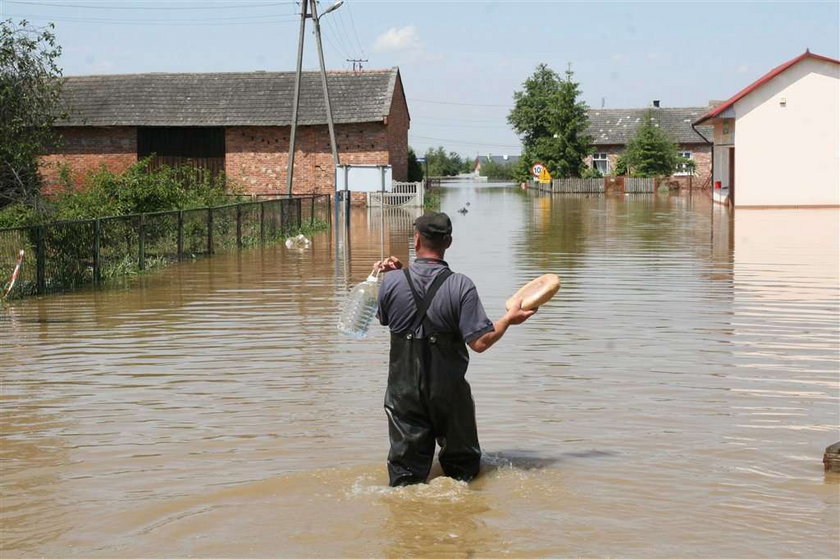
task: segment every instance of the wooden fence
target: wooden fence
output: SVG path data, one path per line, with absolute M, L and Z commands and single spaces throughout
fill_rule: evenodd
M 623 193 L 654 193 L 656 186 L 656 179 L 652 178 L 608 177 L 587 179 L 579 178 L 553 179 L 550 184 L 534 184 L 534 188 L 544 192 L 573 194 L 614 192 Z

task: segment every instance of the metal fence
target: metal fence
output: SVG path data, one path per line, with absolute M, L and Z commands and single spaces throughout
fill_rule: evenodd
M 393 181 L 391 192 L 371 192 L 367 193 L 367 206 L 369 207 L 382 205 L 387 206 L 419 207 L 424 207 L 424 196 L 425 190 L 423 182 L 401 182 Z
M 307 196 L 230 204 L 222 206 L 49 223 L 35 226 L 0 229 L 0 282 L 13 270 L 19 252 L 22 248 L 27 256 L 14 291 L 18 296 L 70 290 L 82 286 L 101 282 L 167 263 L 275 241 L 302 227 L 330 221 L 330 199 L 328 195 Z

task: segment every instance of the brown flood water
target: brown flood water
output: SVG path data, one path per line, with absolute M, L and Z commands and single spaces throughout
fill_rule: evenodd
M 484 474 L 469 486 L 437 476 L 429 485 L 400 489 L 386 488 L 387 431 L 383 406 L 388 334 L 378 325 L 363 342 L 340 338 L 335 329 L 337 310 L 347 287 L 365 278 L 385 236 L 386 252 L 408 259 L 412 216 L 402 211 L 387 216 L 384 236 L 377 211 L 356 210 L 349 244 L 352 266 L 327 233 L 317 235 L 310 250 L 269 247 L 185 263 L 136 279 L 130 287 L 15 301 L 0 313 L 0 379 L 2 383 L 0 550 L 3 557 L 405 557 L 409 556 L 778 557 L 837 557 L 840 552 L 840 477 L 822 472 L 823 448 L 840 440 L 840 291 L 837 210 L 738 210 L 734 216 L 699 197 L 543 197 L 501 185 L 454 183 L 444 187 L 442 208 L 453 216 L 455 242 L 447 257 L 453 268 L 472 276 L 492 318 L 500 316 L 504 301 L 520 284 L 546 271 L 560 274 L 564 285 L 556 298 L 486 354 L 473 355 L 470 372 L 484 457 Z

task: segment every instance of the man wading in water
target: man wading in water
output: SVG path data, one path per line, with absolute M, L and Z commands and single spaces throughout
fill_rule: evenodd
M 481 453 L 477 435 L 474 406 L 469 385 L 465 378 L 469 360 L 466 344 L 479 353 L 488 349 L 503 336 L 509 326 L 522 323 L 536 312 L 521 310 L 521 298 L 495 324 L 488 318 L 472 281 L 464 275 L 452 272 L 443 258 L 452 241 L 452 223 L 445 213 L 430 213 L 415 219 L 414 243 L 417 259 L 407 268 L 394 256 L 376 264 L 383 271 L 402 270 L 402 273 L 387 274 L 379 291 L 378 317 L 382 325 L 389 326 L 391 333 L 389 372 L 385 401 L 385 408 L 389 424 L 390 447 L 388 469 L 391 487 L 425 482 L 429 474 L 435 452 L 435 440 L 440 446 L 439 460 L 445 475 L 468 482 L 478 474 Z

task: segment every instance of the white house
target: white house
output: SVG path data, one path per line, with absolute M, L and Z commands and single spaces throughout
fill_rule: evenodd
M 693 125 L 710 124 L 714 125 L 713 179 L 715 186 L 728 193 L 733 206 L 840 206 L 840 60 L 807 52 L 777 67 L 695 121 Z

